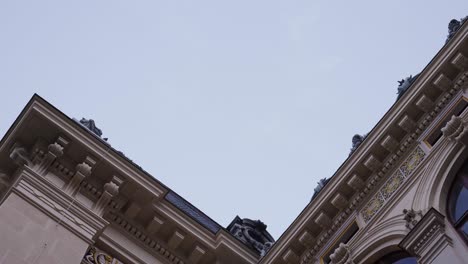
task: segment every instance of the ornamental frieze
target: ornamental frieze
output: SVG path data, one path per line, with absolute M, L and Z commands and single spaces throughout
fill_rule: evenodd
M 386 202 L 403 184 L 420 164 L 423 160 L 426 154 L 418 145 L 415 149 L 406 159 L 400 166 L 387 180 L 382 186 L 376 194 L 372 196 L 372 197 L 363 208 L 361 211 L 361 215 L 366 223 L 383 207 Z

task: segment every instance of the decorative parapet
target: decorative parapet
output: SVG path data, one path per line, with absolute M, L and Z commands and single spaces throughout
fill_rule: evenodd
M 402 185 L 423 160 L 426 154 L 418 145 L 415 149 L 406 159 L 400 166 L 389 178 L 383 185 L 379 190 L 366 204 L 361 211 L 361 215 L 366 223 L 383 207 L 386 202 Z

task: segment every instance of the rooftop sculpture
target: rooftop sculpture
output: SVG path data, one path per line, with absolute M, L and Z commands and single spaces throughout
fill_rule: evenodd
M 452 38 L 462 25 L 464 22 L 468 20 L 468 16 L 465 17 L 460 19 L 461 20 L 453 19 L 451 20 L 448 25 L 448 35 L 446 41 L 447 42 Z
M 83 118 L 78 122 L 81 124 L 96 135 L 100 137 L 102 136 L 102 131 L 96 125 L 94 120 L 92 119 L 87 119 Z
M 350 150 L 350 155 L 357 149 L 364 140 L 366 138 L 367 134 L 359 135 L 360 134 L 355 134 L 352 139 L 352 146 Z
M 320 182 L 317 182 L 317 186 L 314 189 L 314 193 L 311 199 L 311 200 L 315 198 L 317 195 L 323 188 L 328 182 L 330 179 L 331 178 L 326 179 L 328 178 L 323 178 L 318 181 Z
M 253 249 L 261 255 L 259 256 L 264 256 L 268 251 L 271 247 L 275 241 L 266 229 L 268 227 L 262 221 L 258 220 L 253 220 L 246 218 L 241 219 L 240 217 L 236 216 L 236 218 L 231 222 L 227 228 L 230 233 L 242 242 L 249 247 Z
M 399 85 L 397 89 L 397 100 L 401 98 L 402 96 L 408 89 L 417 78 L 420 75 L 418 74 L 413 77 L 412 75 L 400 81 L 398 81 Z

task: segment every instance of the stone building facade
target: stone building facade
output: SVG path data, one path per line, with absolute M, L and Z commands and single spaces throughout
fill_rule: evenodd
M 453 20 L 450 24 L 447 42 L 422 72 L 401 81 L 397 101 L 373 129 L 364 136 L 355 136 L 350 156 L 332 177 L 321 180 L 310 202 L 279 239 L 275 242 L 262 222 L 236 217 L 228 227 L 222 227 L 109 144 L 93 120 L 72 119 L 35 94 L 0 142 L 0 264 L 43 263 L 121 264 L 140 263 L 237 263 L 241 264 L 350 263 L 468 263 L 468 22 Z

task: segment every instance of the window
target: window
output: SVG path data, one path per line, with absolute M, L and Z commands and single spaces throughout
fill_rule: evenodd
M 457 174 L 455 179 L 449 191 L 447 208 L 448 210 L 449 219 L 457 230 L 465 240 L 465 242 L 468 241 L 468 162 L 466 162 Z
M 377 261 L 376 264 L 417 264 L 417 258 L 410 256 L 407 252 L 403 251 L 397 251 L 386 255 Z

